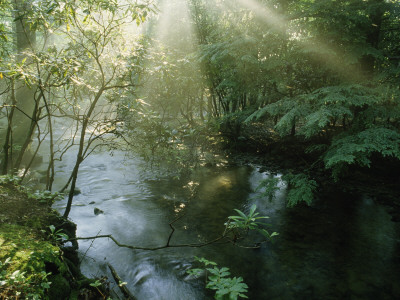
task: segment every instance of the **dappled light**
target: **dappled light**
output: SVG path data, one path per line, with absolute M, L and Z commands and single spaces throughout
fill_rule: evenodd
M 295 19 L 295 16 L 291 16 L 286 10 L 288 8 L 270 8 L 265 3 L 261 4 L 256 0 L 239 0 L 238 2 L 245 8 L 250 9 L 255 15 L 257 20 L 262 22 L 269 27 L 265 30 L 270 30 L 269 28 L 281 34 L 283 39 L 287 39 L 292 40 L 307 52 L 316 55 L 313 57 L 318 63 L 326 65 L 335 71 L 344 79 L 352 81 L 362 77 L 359 70 L 354 67 L 348 65 L 344 68 L 340 63 L 347 58 L 345 58 L 337 52 L 341 50 L 333 45 L 330 46 L 319 40 L 314 38 L 308 40 L 309 33 L 295 22 L 291 19 Z M 344 54 L 350 56 L 352 54 Z M 305 15 L 306 19 L 309 16 Z
M 0 299 L 160 299 L 164 300 L 211 299 L 400 299 L 400 263 L 397 254 L 400 229 L 399 191 L 400 167 L 400 1 L 374 0 L 321 1 L 307 0 L 7 0 L 0 3 L 0 242 L 8 246 L 0 248 Z M 46 255 L 24 242 L 32 237 L 47 249 Z M 16 252 L 27 253 L 24 259 L 14 256 Z M 93 280 L 79 280 L 83 274 Z

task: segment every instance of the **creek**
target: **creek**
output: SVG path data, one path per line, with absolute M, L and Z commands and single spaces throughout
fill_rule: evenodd
M 113 266 L 135 296 L 140 300 L 163 300 L 212 299 L 212 293 L 205 292 L 203 279 L 193 279 L 185 272 L 194 265 L 194 256 L 204 257 L 230 269 L 233 276 L 242 276 L 249 287 L 248 299 L 400 299 L 400 232 L 398 223 L 394 223 L 384 209 L 368 197 L 349 195 L 338 191 L 328 192 L 311 207 L 286 208 L 285 203 L 286 186 L 282 183 L 273 202 L 257 197 L 261 193 L 255 189 L 265 176 L 281 176 L 262 171 L 257 165 L 201 167 L 192 177 L 189 183 L 169 176 L 159 176 L 144 166 L 140 159 L 128 157 L 123 152 L 115 151 L 111 154 L 106 152 L 92 153 L 81 166 L 77 185 L 81 193 L 75 197 L 70 217 L 78 226 L 77 236 L 94 236 L 100 234 L 112 234 L 120 243 L 138 246 L 153 247 L 165 244 L 170 232 L 169 223 L 178 217 L 183 216 L 173 225 L 176 229 L 171 243 L 194 243 L 215 238 L 223 231 L 227 216 L 235 214 L 234 207 L 246 212 L 255 203 L 260 214 L 269 216 L 270 230 L 279 232 L 273 243 L 264 244 L 260 249 L 244 249 L 230 245 L 215 245 L 199 248 L 171 248 L 154 251 L 143 251 L 120 248 L 107 238 L 79 241 L 83 273 L 89 277 L 105 275 L 111 279 L 107 263 Z M 58 163 L 55 190 L 63 185 L 71 172 L 75 158 L 71 153 Z M 55 203 L 54 208 L 62 212 L 66 204 L 66 200 Z M 101 209 L 103 214 L 94 215 L 94 207 Z

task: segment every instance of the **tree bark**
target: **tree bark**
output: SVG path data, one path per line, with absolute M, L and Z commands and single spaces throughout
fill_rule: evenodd
M 15 112 L 14 121 L 13 140 L 14 144 L 22 148 L 26 140 L 26 133 L 30 131 L 31 121 L 28 116 L 32 115 L 36 105 L 34 97 L 35 89 L 34 87 L 28 87 L 24 82 L 20 81 L 16 83 L 16 104 L 18 109 Z M 32 31 L 26 17 L 29 13 L 31 9 L 31 0 L 14 0 L 15 33 L 16 41 L 16 48 L 18 61 L 22 63 L 26 58 L 25 65 L 30 63 L 29 58 L 26 54 L 27 51 L 34 51 L 36 42 L 36 33 Z

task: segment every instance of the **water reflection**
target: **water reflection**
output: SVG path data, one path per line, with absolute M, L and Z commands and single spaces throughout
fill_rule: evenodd
M 189 182 L 170 178 L 154 180 L 150 172 L 143 174 L 139 171 L 137 160 L 124 160 L 124 154 L 115 152 L 113 157 L 100 153 L 94 154 L 85 161 L 78 180 L 78 185 L 82 192 L 75 200 L 70 216 L 78 225 L 78 235 L 111 234 L 122 243 L 141 246 L 157 246 L 165 244 L 170 232 L 169 222 L 183 216 L 174 223 L 175 232 L 171 243 L 189 243 L 209 240 L 219 235 L 223 231 L 225 218 L 234 213 L 234 207 L 246 211 L 252 204 L 256 204 L 261 214 L 270 216 L 271 230 L 280 233 L 273 244 L 267 244 L 256 250 L 236 248 L 230 245 L 222 245 L 199 248 L 168 249 L 157 251 L 136 251 L 120 248 L 107 239 L 80 242 L 80 250 L 83 257 L 83 270 L 88 276 L 107 272 L 106 262 L 111 263 L 139 300 L 162 299 L 168 300 L 183 299 L 209 299 L 211 295 L 204 292 L 202 281 L 188 278 L 185 271 L 193 265 L 193 256 L 205 257 L 231 269 L 233 276 L 242 276 L 250 288 L 249 299 L 400 299 L 399 225 L 392 222 L 382 207 L 376 205 L 371 199 L 350 196 L 332 190 L 324 196 L 312 207 L 285 208 L 285 185 L 280 182 L 281 188 L 272 202 L 257 197 L 262 191 L 255 191 L 260 181 L 268 176 L 281 176 L 264 173 L 252 166 L 203 168 L 196 173 Z M 67 174 L 72 166 L 66 158 L 58 168 L 58 172 Z M 93 212 L 95 206 L 105 212 L 96 216 Z M 65 204 L 61 202 L 55 205 L 60 211 Z

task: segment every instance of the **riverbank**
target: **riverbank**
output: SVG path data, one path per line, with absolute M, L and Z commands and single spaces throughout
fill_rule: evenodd
M 60 217 L 51 207 L 53 195 L 47 194 L 31 194 L 22 187 L 15 185 L 12 179 L 7 177 L 2 177 L 0 183 L 0 299 L 81 299 L 105 299 L 105 293 L 98 288 L 89 285 L 95 281 L 86 278 L 80 273 L 78 256 L 76 250 L 78 245 L 63 245 L 63 240 L 67 237 L 75 237 L 76 225 Z
M 318 190 L 340 190 L 345 193 L 368 196 L 376 202 L 384 206 L 394 222 L 400 222 L 400 161 L 393 157 L 374 154 L 370 156 L 370 166 L 360 166 L 356 164 L 344 165 L 337 175 L 333 169 L 326 168 L 322 159 L 321 151 L 310 152 L 309 149 L 314 145 L 327 143 L 327 141 L 314 139 L 306 140 L 299 136 L 289 136 L 281 138 L 273 130 L 269 131 L 263 126 L 248 125 L 242 132 L 242 139 L 227 143 L 227 147 L 233 154 L 236 160 L 245 164 L 252 163 L 263 166 L 263 169 L 279 173 L 305 174 L 319 184 L 315 194 L 317 200 L 320 196 Z

